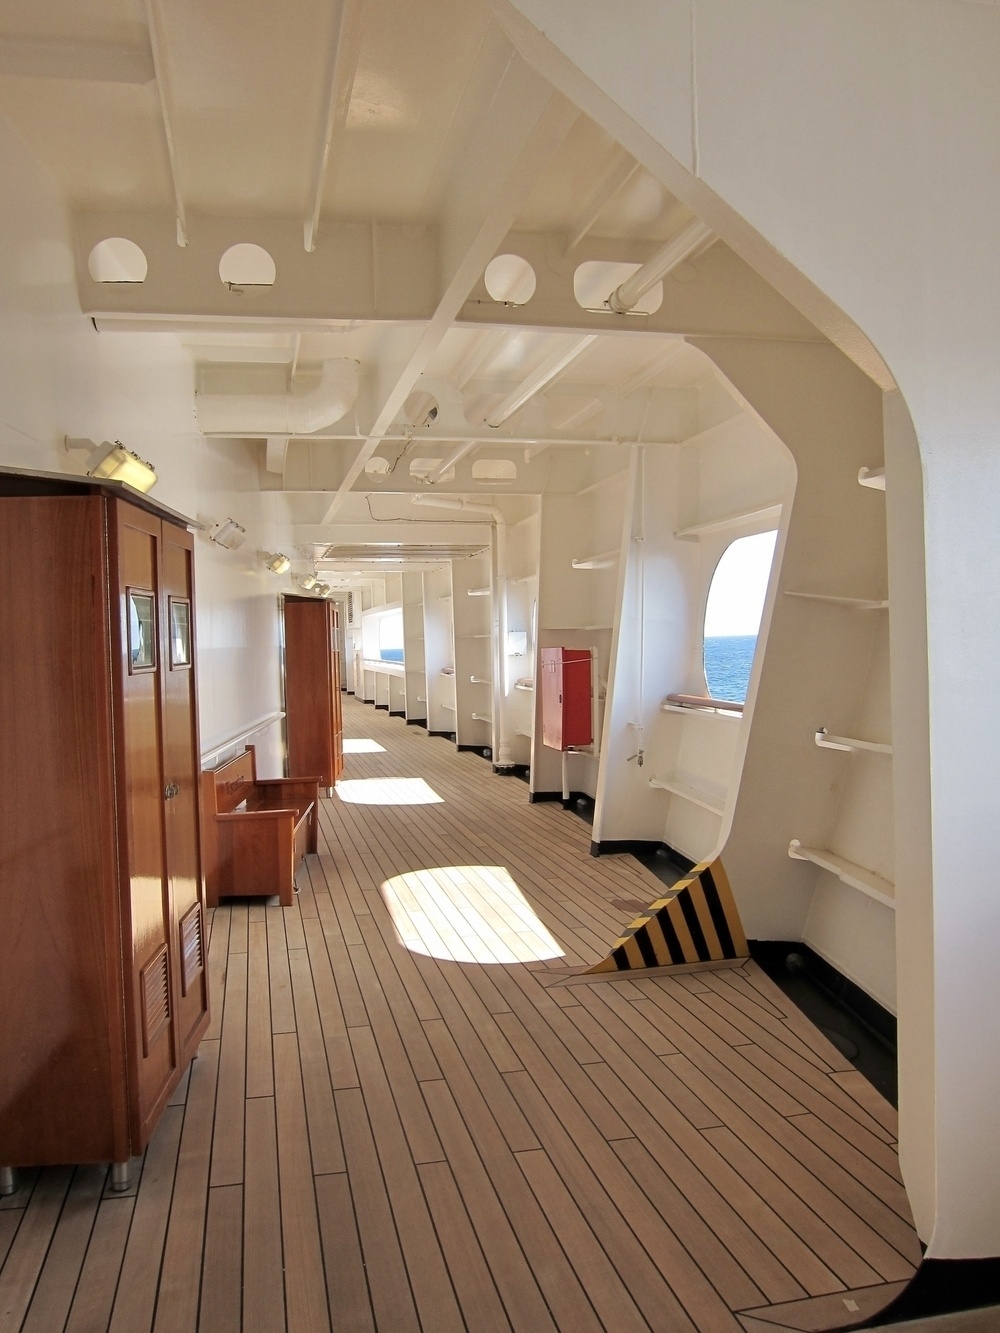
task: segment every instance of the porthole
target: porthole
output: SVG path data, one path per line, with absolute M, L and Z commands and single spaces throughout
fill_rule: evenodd
M 512 254 L 504 254 L 495 257 L 487 266 L 484 277 L 487 292 L 494 301 L 516 306 L 526 304 L 534 294 L 536 287 L 536 276 L 532 265 L 520 256 Z
M 276 276 L 276 267 L 271 255 L 261 246 L 251 243 L 238 243 L 227 249 L 221 257 L 219 265 L 219 274 L 222 282 L 231 287 L 258 287 L 273 286 Z
M 574 294 L 579 305 L 586 310 L 604 310 L 611 294 L 642 266 L 635 263 L 604 261 L 586 261 L 578 266 L 574 274 Z M 659 310 L 663 297 L 662 281 L 650 288 L 632 308 L 632 312 L 642 314 L 652 314 Z
M 778 532 L 770 531 L 736 539 L 727 548 L 718 562 L 709 590 L 706 608 L 703 644 L 703 663 L 708 692 L 714 698 L 743 702 L 746 698 Z
M 88 260 L 88 268 L 91 278 L 98 283 L 142 283 L 147 276 L 148 266 L 145 254 L 137 244 L 123 237 L 110 237 L 99 242 L 93 247 Z

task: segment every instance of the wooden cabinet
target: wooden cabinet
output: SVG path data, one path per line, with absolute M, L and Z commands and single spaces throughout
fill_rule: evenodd
M 111 1161 L 120 1164 L 142 1150 L 208 1023 L 198 799 L 199 750 L 195 688 L 193 538 L 180 517 L 115 484 L 0 472 L 0 807 L 4 812 L 0 906 L 0 1015 L 0 1166 Z
M 283 605 L 284 643 L 284 686 L 289 777 L 319 777 L 321 787 L 333 787 L 343 771 L 343 736 L 340 663 L 337 610 L 330 602 L 316 598 L 286 596 Z

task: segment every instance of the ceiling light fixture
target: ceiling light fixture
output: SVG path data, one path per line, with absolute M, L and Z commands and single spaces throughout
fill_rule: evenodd
M 117 441 L 104 441 L 89 458 L 86 474 L 96 480 L 110 480 L 119 481 L 145 494 L 157 483 L 157 475 L 154 467 Z
M 299 587 L 306 591 L 313 590 L 317 586 L 318 580 L 315 573 L 309 572 L 296 576 L 295 581 Z
M 272 573 L 280 575 L 285 573 L 289 570 L 291 563 L 290 559 L 282 553 L 261 552 L 261 556 L 267 569 Z
M 247 535 L 246 529 L 232 518 L 214 523 L 209 530 L 208 535 L 212 541 L 227 549 L 238 549 L 245 543 Z

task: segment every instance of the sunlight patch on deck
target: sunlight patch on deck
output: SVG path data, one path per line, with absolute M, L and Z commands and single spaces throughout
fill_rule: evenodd
M 443 799 L 421 778 L 387 777 L 389 778 L 340 780 L 335 787 L 335 796 L 346 803 L 371 805 L 418 805 L 443 803 Z
M 372 738 L 344 738 L 343 743 L 343 753 L 348 754 L 386 752 L 384 747 Z
M 466 963 L 503 964 L 546 960 L 564 956 L 564 952 L 537 915 L 505 867 L 480 865 L 435 867 L 402 874 L 385 881 L 381 887 L 400 943 L 412 952 L 444 960 Z

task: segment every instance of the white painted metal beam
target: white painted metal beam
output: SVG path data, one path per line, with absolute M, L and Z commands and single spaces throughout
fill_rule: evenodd
M 332 145 L 345 124 L 352 91 L 360 43 L 363 0 L 341 0 L 339 15 L 336 21 L 324 79 L 325 94 L 319 132 L 314 153 L 307 208 L 303 226 L 304 249 L 308 252 L 314 251 Z
M 167 57 L 167 44 L 160 0 L 144 0 L 156 86 L 175 206 L 177 244 L 182 247 L 187 246 L 187 227 L 186 212 L 181 183 L 179 153 L 173 128 L 173 104 L 172 85 Z
M 327 511 L 324 521 L 331 521 L 399 413 L 407 397 L 454 322 L 456 316 L 501 243 L 542 172 L 547 168 L 577 117 L 577 109 L 530 70 L 520 57 L 512 55 L 487 115 L 466 144 L 446 199 L 439 254 L 444 282 L 438 304 L 391 390 L 381 397 L 368 439 L 359 449 Z

